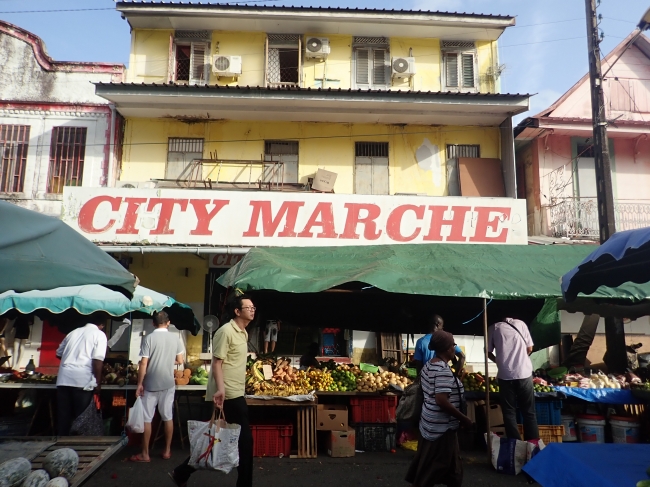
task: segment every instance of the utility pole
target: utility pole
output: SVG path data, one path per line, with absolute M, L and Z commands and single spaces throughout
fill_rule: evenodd
M 603 81 L 601 66 L 601 57 L 598 21 L 596 10 L 596 0 L 585 0 L 588 44 L 588 55 L 589 61 L 593 132 L 593 139 L 597 192 L 597 199 L 600 241 L 601 245 L 615 233 L 615 217 L 609 148 L 608 144 L 606 112 L 604 100 Z M 610 371 L 619 373 L 625 371 L 627 364 L 625 337 L 622 319 L 618 318 L 605 318 L 605 324 L 608 364 Z

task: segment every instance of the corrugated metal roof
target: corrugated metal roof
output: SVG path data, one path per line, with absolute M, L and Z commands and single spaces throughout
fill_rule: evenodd
M 394 14 L 417 15 L 434 15 L 475 18 L 514 20 L 514 16 L 506 15 L 475 13 L 419 10 L 391 9 L 376 9 L 358 8 L 295 6 L 261 5 L 256 5 L 219 3 L 215 4 L 196 2 L 197 3 L 183 2 L 125 1 L 116 3 L 116 9 L 119 10 L 124 7 L 142 7 L 163 6 L 167 8 L 190 8 L 195 7 L 203 9 L 205 8 L 224 9 L 245 9 L 253 11 L 280 11 L 293 12 L 297 11 L 302 12 L 345 12 L 365 14 Z
M 199 91 L 214 90 L 237 91 L 291 92 L 302 93 L 342 93 L 351 94 L 355 93 L 364 94 L 384 94 L 388 96 L 428 95 L 437 96 L 441 95 L 462 98 L 521 98 L 534 96 L 530 94 L 518 94 L 482 93 L 427 91 L 393 90 L 377 90 L 317 88 L 303 88 L 292 86 L 264 87 L 260 86 L 248 86 L 194 85 L 171 83 L 111 83 L 99 82 L 94 85 L 101 87 L 137 87 L 155 89 L 160 89 L 172 87 L 184 89 L 188 91 Z

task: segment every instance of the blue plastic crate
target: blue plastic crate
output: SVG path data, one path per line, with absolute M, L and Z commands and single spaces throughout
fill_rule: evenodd
M 561 425 L 562 423 L 561 416 L 562 400 L 543 401 L 537 400 L 535 406 L 538 425 Z M 523 417 L 519 408 L 517 411 L 517 418 L 518 424 L 523 424 Z

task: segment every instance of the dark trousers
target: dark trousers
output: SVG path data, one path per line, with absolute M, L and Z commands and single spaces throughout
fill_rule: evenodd
M 224 415 L 228 423 L 239 424 L 241 427 L 241 431 L 238 444 L 239 450 L 239 459 L 237 487 L 252 487 L 253 473 L 253 438 L 249 422 L 248 409 L 244 396 L 232 399 L 225 400 L 223 407 Z M 174 477 L 178 483 L 183 483 L 187 481 L 191 475 L 196 469 L 188 465 L 189 457 L 183 463 L 174 469 Z
M 73 421 L 84 412 L 92 400 L 93 394 L 93 390 L 85 391 L 81 388 L 66 386 L 57 386 L 57 409 L 58 413 L 57 428 L 57 432 L 59 436 L 68 436 Z
M 499 383 L 500 401 L 503 413 L 506 437 L 521 440 L 521 437 L 518 431 L 516 412 L 518 406 L 523 416 L 524 440 L 539 439 L 539 434 L 535 409 L 534 386 L 531 377 L 524 379 L 507 380 L 501 379 L 498 380 Z

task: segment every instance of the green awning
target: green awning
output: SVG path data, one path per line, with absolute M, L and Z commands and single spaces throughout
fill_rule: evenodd
M 525 245 L 433 244 L 429 245 L 402 245 L 302 248 L 254 248 L 236 265 L 217 280 L 222 286 L 239 288 L 244 291 L 267 290 L 294 293 L 308 293 L 319 292 L 351 282 L 362 282 L 388 292 L 451 297 L 469 297 L 502 300 L 536 298 L 540 299 L 561 297 L 559 278 L 593 251 L 593 245 Z M 615 289 L 601 288 L 590 298 L 615 298 L 640 301 L 650 295 L 650 285 L 629 284 Z

